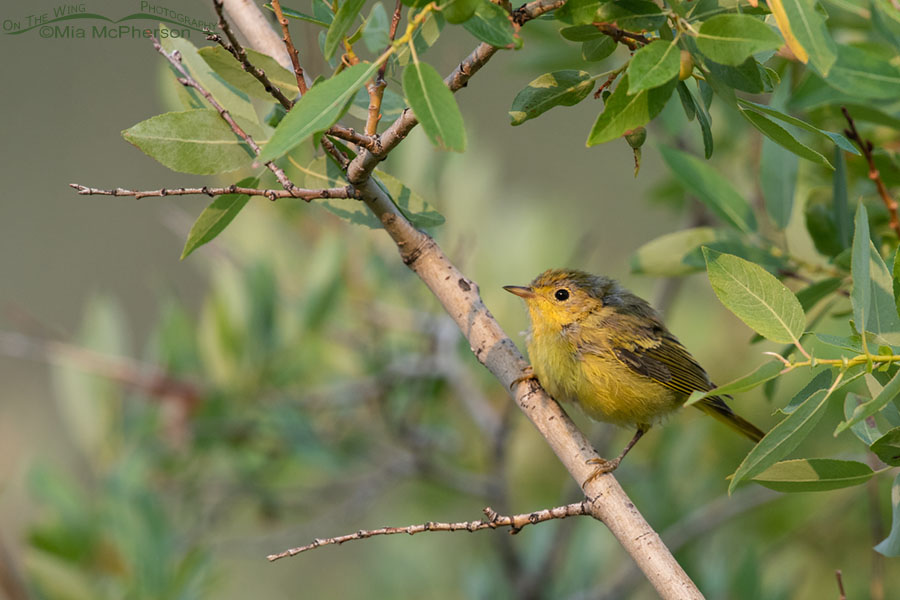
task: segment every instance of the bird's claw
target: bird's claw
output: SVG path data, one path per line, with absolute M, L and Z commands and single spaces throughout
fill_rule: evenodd
M 533 367 L 529 365 L 523 371 L 523 375 L 513 380 L 509 387 L 512 389 L 520 383 L 527 381 L 538 381 L 537 376 L 534 374 Z
M 585 464 L 590 464 L 597 465 L 597 467 L 582 484 L 582 490 L 595 479 L 605 474 L 611 473 L 617 469 L 621 461 L 621 457 L 618 457 L 610 460 L 601 458 L 595 458 L 587 460 Z

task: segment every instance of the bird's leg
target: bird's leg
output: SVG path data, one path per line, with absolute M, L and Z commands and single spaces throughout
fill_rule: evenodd
M 514 388 L 518 384 L 527 381 L 531 380 L 538 381 L 537 377 L 534 373 L 533 367 L 529 364 L 523 371 L 523 375 L 515 379 L 510 385 L 510 389 Z
M 584 482 L 582 488 L 599 476 L 616 470 L 622 460 L 625 456 L 649 429 L 650 426 L 646 424 L 641 424 L 633 437 L 625 447 L 617 458 L 610 460 L 599 458 L 591 459 L 585 462 L 589 464 L 599 465 Z

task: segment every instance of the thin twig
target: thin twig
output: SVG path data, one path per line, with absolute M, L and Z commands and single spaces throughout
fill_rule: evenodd
M 282 28 L 283 34 L 283 40 L 291 60 L 300 93 L 302 95 L 306 93 L 307 88 L 302 68 L 299 61 L 299 54 L 292 41 L 290 34 L 288 22 L 282 11 L 279 0 L 271 0 L 272 7 Z
M 385 75 L 387 66 L 387 60 L 379 67 L 376 78 L 366 86 L 369 97 L 368 115 L 365 130 L 367 135 L 374 136 L 377 132 L 377 127 L 381 117 L 381 109 L 384 91 L 386 87 Z M 396 35 L 397 28 L 401 18 L 402 0 L 397 0 L 390 26 L 388 48 L 392 45 Z
M 176 50 L 171 53 L 166 52 L 155 37 L 151 37 L 154 48 L 163 56 L 164 56 L 182 77 L 177 78 L 178 82 L 187 87 L 192 87 L 202 95 L 227 123 L 235 134 L 246 142 L 257 156 L 260 154 L 260 148 L 250 135 L 245 132 L 236 122 L 227 110 L 218 103 L 212 95 L 198 82 L 189 75 L 182 63 L 180 53 Z M 292 190 L 295 186 L 280 167 L 271 161 L 264 164 L 271 171 L 286 190 Z
M 511 534 L 516 534 L 529 524 L 535 524 L 555 519 L 561 519 L 573 516 L 586 516 L 591 514 L 589 501 L 582 502 L 510 516 L 500 515 L 488 506 L 483 510 L 488 520 L 458 522 L 431 522 L 403 527 L 387 527 L 371 530 L 360 530 L 355 533 L 328 538 L 317 538 L 312 543 L 267 556 L 268 561 L 273 561 L 327 545 L 339 545 L 349 541 L 364 539 L 382 535 L 407 534 L 412 535 L 423 532 L 434 531 L 452 532 L 465 530 L 471 532 L 509 526 Z
M 302 189 L 294 186 L 289 190 L 250 188 L 233 185 L 222 187 L 213 187 L 205 186 L 198 188 L 163 188 L 156 190 L 131 190 L 122 188 L 106 189 L 93 188 L 71 182 L 70 187 L 74 188 L 81 195 L 101 195 L 133 197 L 137 199 L 148 197 L 181 196 L 188 195 L 204 195 L 212 197 L 228 194 L 245 194 L 251 196 L 259 196 L 274 200 L 286 198 L 299 198 L 308 202 L 314 199 L 322 198 L 326 199 L 331 198 L 360 199 L 359 193 L 351 186 L 317 189 Z
M 835 573 L 836 578 L 839 592 L 839 600 L 846 600 L 846 595 L 843 583 L 842 576 L 842 570 L 836 570 Z
M 898 203 L 889 193 L 875 164 L 873 155 L 874 145 L 870 140 L 864 140 L 859 133 L 847 108 L 842 105 L 841 110 L 850 127 L 843 132 L 847 137 L 856 143 L 868 163 L 868 176 L 876 185 L 878 192 L 890 215 L 890 227 L 900 239 L 900 217 L 898 217 Z
M 382 151 L 381 143 L 377 136 L 374 136 L 360 133 L 351 128 L 344 127 L 339 125 L 335 125 L 326 131 L 327 134 L 349 142 L 366 149 L 376 155 L 380 155 Z
M 206 39 L 219 43 L 223 48 L 234 56 L 241 64 L 244 70 L 252 75 L 263 85 L 264 89 L 276 99 L 285 109 L 290 110 L 292 103 L 277 86 L 273 84 L 262 69 L 252 64 L 249 60 L 246 52 L 233 32 L 224 16 L 224 0 L 213 0 L 219 27 L 228 38 L 227 42 L 215 34 L 208 35 Z
M 350 163 L 349 157 L 342 152 L 326 135 L 323 135 L 320 141 L 320 143 L 323 148 L 337 163 L 345 173 Z
M 649 44 L 651 40 L 641 34 L 628 31 L 620 28 L 613 24 L 604 22 L 596 22 L 592 25 L 597 28 L 600 32 L 612 38 L 617 43 L 621 43 L 627 46 L 630 50 L 635 51 L 641 46 Z

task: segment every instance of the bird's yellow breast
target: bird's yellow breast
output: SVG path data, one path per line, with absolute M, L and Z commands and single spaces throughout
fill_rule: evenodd
M 534 372 L 544 389 L 558 401 L 576 403 L 590 418 L 623 426 L 635 426 L 654 423 L 680 406 L 684 399 L 671 389 L 633 371 L 623 364 L 610 352 L 595 351 L 590 353 L 580 353 L 574 342 L 561 331 L 554 328 L 547 330 L 532 330 L 529 335 L 527 346 Z

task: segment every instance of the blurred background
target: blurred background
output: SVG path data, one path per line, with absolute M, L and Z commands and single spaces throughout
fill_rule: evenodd
M 653 597 L 601 523 L 574 518 L 527 528 L 514 537 L 502 531 L 386 537 L 326 548 L 269 565 L 265 555 L 325 537 L 386 525 L 478 519 L 486 505 L 509 515 L 579 500 L 581 493 L 499 384 L 474 360 L 459 333 L 382 232 L 349 224 L 313 204 L 253 199 L 222 237 L 180 262 L 186 232 L 205 204 L 203 197 L 133 199 L 77 195 L 67 184 L 144 189 L 237 182 L 172 173 L 123 140 L 120 131 L 174 106 L 162 83 L 170 71 L 146 39 L 69 39 L 10 29 L 65 5 L 41 2 L 3 7 L 4 86 L 2 109 L 4 198 L 0 205 L 0 578 L 9 597 L 72 598 L 218 598 L 318 596 L 356 598 Z M 702 273 L 674 283 L 630 274 L 629 258 L 641 244 L 694 221 L 653 148 L 658 140 L 699 148 L 699 134 L 672 105 L 651 131 L 637 179 L 632 152 L 623 140 L 585 149 L 586 135 L 601 106 L 590 100 L 511 128 L 507 112 L 517 91 L 543 72 L 580 64 L 579 45 L 567 55 L 544 50 L 556 33 L 553 23 L 535 22 L 524 29 L 524 49 L 499 52 L 457 97 L 466 121 L 469 149 L 461 155 L 436 152 L 417 128 L 383 166 L 427 199 L 448 221 L 432 232 L 452 260 L 479 284 L 487 306 L 522 349 L 525 307 L 500 286 L 526 283 L 545 268 L 567 266 L 612 275 L 646 298 L 662 302 L 671 329 L 720 383 L 761 364 L 766 344 L 747 346 L 751 332 L 719 305 Z M 885 536 L 870 519 L 871 502 L 885 501 L 887 480 L 838 492 L 784 496 L 750 485 L 726 497 L 727 478 L 750 447 L 717 422 L 686 410 L 640 443 L 616 475 L 651 524 L 662 533 L 696 582 L 712 598 L 837 598 L 834 570 L 841 569 L 851 597 L 866 597 L 874 570 L 871 545 Z M 721 171 L 753 189 L 735 146 L 749 139 L 727 113 L 714 119 Z M 428 60 L 448 73 L 477 42 L 454 26 L 428 52 Z M 633 433 L 594 424 L 570 409 L 602 453 L 615 454 Z M 291 22 L 304 66 L 312 76 L 325 72 L 311 25 Z M 734 399 L 739 412 L 765 429 L 778 421 L 760 391 Z M 146 7 L 96 0 L 82 9 L 114 19 Z M 210 3 L 194 0 L 167 7 L 200 20 L 215 21 Z M 824 430 L 806 444 L 827 443 L 832 455 L 836 444 Z M 794 393 L 789 380 L 777 391 L 779 407 Z M 192 44 L 208 45 L 200 32 L 190 32 Z M 873 511 L 889 519 L 887 505 Z M 896 571 L 886 581 L 900 586 Z

